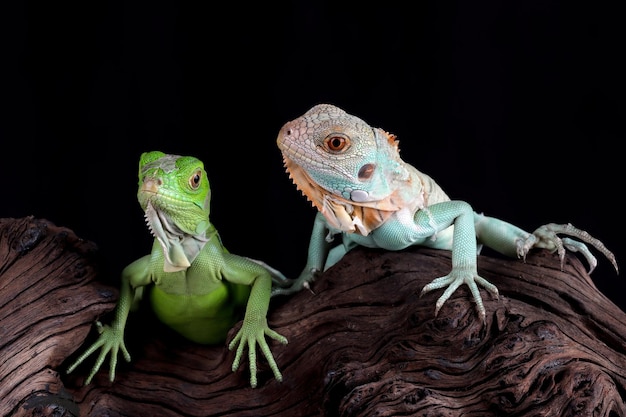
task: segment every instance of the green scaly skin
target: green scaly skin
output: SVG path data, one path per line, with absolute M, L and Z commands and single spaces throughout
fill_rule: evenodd
M 482 286 L 497 298 L 497 287 L 477 274 L 477 256 L 482 244 L 508 256 L 525 258 L 531 248 L 542 248 L 558 252 L 563 264 L 566 249 L 584 255 L 593 271 L 597 261 L 583 241 L 590 244 L 606 256 L 618 271 L 614 255 L 598 240 L 571 225 L 547 224 L 530 233 L 504 221 L 476 213 L 467 202 L 451 200 L 430 177 L 401 160 L 395 136 L 376 128 L 332 105 L 320 104 L 312 108 L 302 116 L 285 124 L 276 139 L 288 173 L 297 187 L 318 209 L 310 239 L 307 264 L 296 280 L 276 279 L 272 295 L 289 294 L 307 288 L 316 275 L 330 267 L 357 245 L 390 250 L 401 250 L 411 245 L 419 245 L 452 251 L 452 270 L 448 275 L 437 278 L 423 288 L 422 294 L 437 289 L 446 288 L 436 303 L 435 315 L 460 285 L 467 284 L 475 301 L 480 319 L 484 322 L 486 313 L 478 286 Z M 341 233 L 342 244 L 331 246 L 332 238 Z M 560 238 L 559 233 L 581 239 Z
M 265 335 L 286 345 L 288 339 L 269 328 L 266 318 L 270 302 L 272 279 L 285 279 L 280 273 L 259 261 L 232 254 L 223 246 L 217 231 L 209 219 L 211 194 L 209 182 L 202 162 L 194 157 L 169 155 L 159 152 L 148 152 L 141 155 L 139 166 L 139 187 L 137 196 L 149 227 L 155 238 L 151 253 L 133 262 L 122 271 L 122 284 L 112 323 L 107 325 L 97 322 L 99 337 L 66 371 L 71 372 L 90 355 L 99 349 L 99 355 L 84 384 L 89 384 L 109 353 L 110 355 L 109 381 L 114 381 L 118 352 L 121 351 L 126 362 L 132 360 L 124 342 L 124 331 L 129 312 L 137 308 L 145 290 L 149 290 L 150 303 L 157 317 L 164 323 L 189 340 L 202 344 L 217 344 L 225 341 L 227 333 L 240 318 L 239 311 L 246 308 L 242 326 L 228 346 L 231 350 L 237 347 L 231 370 L 238 369 L 245 348 L 248 347 L 251 387 L 257 386 L 256 351 L 258 345 L 267 359 L 276 379 L 282 382 L 282 376 L 266 341 Z

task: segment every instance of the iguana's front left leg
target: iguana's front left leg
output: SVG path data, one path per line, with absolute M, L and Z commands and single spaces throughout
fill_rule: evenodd
M 265 357 L 277 381 L 282 381 L 282 375 L 265 338 L 267 336 L 283 344 L 288 344 L 287 338 L 273 330 L 269 328 L 267 317 L 271 295 L 272 277 L 262 264 L 246 258 L 226 253 L 223 273 L 227 280 L 234 283 L 245 285 L 251 285 L 251 289 L 242 326 L 228 345 L 229 350 L 235 350 L 235 358 L 232 364 L 232 370 L 235 371 L 239 368 L 245 349 L 248 348 L 248 363 L 250 370 L 250 384 L 253 389 L 257 386 L 257 344 Z

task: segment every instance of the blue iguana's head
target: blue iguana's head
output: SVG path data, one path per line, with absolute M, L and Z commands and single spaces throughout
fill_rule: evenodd
M 394 191 L 394 180 L 406 179 L 408 175 L 400 158 L 395 137 L 380 129 L 370 127 L 367 123 L 335 106 L 327 104 L 320 104 L 312 108 L 300 117 L 285 124 L 280 131 L 277 141 L 278 146 L 284 156 L 305 170 L 314 182 L 329 192 L 340 197 L 358 204 L 383 200 Z
M 137 198 L 145 214 L 145 218 L 151 232 L 162 246 L 166 260 L 166 271 L 179 270 L 189 266 L 190 262 L 194 259 L 206 238 L 206 232 L 212 226 L 209 220 L 211 189 L 203 163 L 195 157 L 172 155 L 157 151 L 142 153 L 139 163 L 139 180 Z
M 277 144 L 282 153 L 285 166 L 291 178 L 298 188 L 325 216 L 331 225 L 345 231 L 358 231 L 366 235 L 371 227 L 359 224 L 367 219 L 353 213 L 356 207 L 377 209 L 378 213 L 370 212 L 370 216 L 389 216 L 385 212 L 392 212 L 401 208 L 403 203 L 394 197 L 403 182 L 410 180 L 410 175 L 399 155 L 398 145 L 395 137 L 381 129 L 371 127 L 362 120 L 331 104 L 321 104 L 313 107 L 302 116 L 285 124 L 279 132 Z M 378 223 L 385 220 L 379 218 Z

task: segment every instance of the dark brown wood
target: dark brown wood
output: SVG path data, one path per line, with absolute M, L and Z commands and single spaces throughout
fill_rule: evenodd
M 62 362 L 79 346 L 90 331 L 96 318 L 114 307 L 118 290 L 97 283 L 94 266 L 97 247 L 91 242 L 78 238 L 73 231 L 55 225 L 45 220 L 28 217 L 19 219 L 0 219 L 0 399 L 0 415 L 78 415 L 78 406 L 74 403 L 71 393 L 65 390 L 59 373 Z M 54 414 L 54 410 L 68 410 L 63 413 Z
M 131 315 L 127 329 L 127 345 L 134 360 L 128 364 L 120 356 L 115 383 L 108 382 L 108 360 L 89 386 L 81 385 L 95 359 L 91 358 L 70 376 L 65 374 L 66 365 L 95 338 L 92 322 L 113 308 L 117 290 L 98 283 L 94 259 L 95 246 L 42 219 L 0 219 L 0 391 L 2 415 L 161 416 L 449 416 L 470 415 L 493 416 L 626 416 L 626 314 L 599 292 L 577 257 L 568 255 L 562 272 L 557 255 L 535 250 L 526 261 L 479 256 L 479 274 L 497 285 L 501 296 L 495 300 L 482 290 L 487 312 L 487 324 L 480 324 L 466 288 L 462 286 L 434 317 L 434 306 L 441 290 L 419 297 L 422 286 L 450 270 L 450 252 L 417 248 L 396 252 L 357 248 L 311 285 L 313 290 L 271 300 L 269 325 L 290 339 L 288 346 L 269 341 L 285 380 L 277 383 L 259 351 L 259 388 L 249 388 L 247 361 L 237 373 L 230 370 L 234 355 L 224 346 L 201 346 L 182 340 L 157 323 L 145 309 Z

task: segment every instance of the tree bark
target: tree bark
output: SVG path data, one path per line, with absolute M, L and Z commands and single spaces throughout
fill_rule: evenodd
M 105 322 L 115 303 L 118 291 L 97 281 L 97 246 L 78 238 L 72 231 L 33 217 L 18 219 L 0 219 L 0 411 L 2 415 L 29 416 L 353 416 L 474 416 L 626 416 L 626 314 L 599 292 L 577 257 L 568 254 L 562 272 L 559 257 L 546 251 L 533 251 L 526 261 L 479 256 L 479 274 L 499 287 L 500 298 L 494 299 L 481 289 L 487 312 L 486 323 L 481 324 L 467 288 L 463 286 L 452 295 L 435 318 L 434 307 L 441 290 L 419 296 L 424 284 L 450 271 L 450 252 L 416 247 L 397 252 L 360 248 L 353 250 L 312 284 L 312 292 L 305 290 L 292 296 L 272 299 L 268 318 L 270 327 L 289 338 L 288 346 L 268 341 L 285 380 L 277 382 L 259 350 L 259 387 L 250 389 L 247 361 L 235 372 L 230 371 L 234 355 L 226 346 L 198 346 L 173 334 L 152 317 L 146 306 L 129 318 L 125 339 L 133 360 L 128 364 L 120 357 L 114 383 L 108 381 L 108 359 L 89 386 L 81 385 L 95 360 L 93 355 L 69 377 L 65 372 L 68 364 L 96 338 L 92 322 L 101 317 Z

